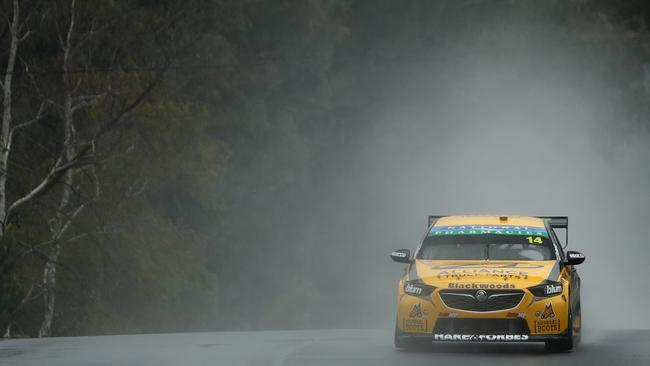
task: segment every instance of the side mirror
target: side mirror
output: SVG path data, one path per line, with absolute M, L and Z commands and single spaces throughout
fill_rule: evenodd
M 584 262 L 586 258 L 585 255 L 579 252 L 575 251 L 567 251 L 566 253 L 566 257 L 565 264 L 570 265 L 576 265 L 580 264 Z
M 411 262 L 410 255 L 410 250 L 406 249 L 402 249 L 394 251 L 393 251 L 390 256 L 393 261 L 400 263 L 409 263 Z

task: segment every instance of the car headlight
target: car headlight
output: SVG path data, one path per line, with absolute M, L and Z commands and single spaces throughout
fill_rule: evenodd
M 404 286 L 404 293 L 414 296 L 429 296 L 435 289 L 435 287 L 418 282 L 412 281 L 407 281 Z
M 536 297 L 550 297 L 560 295 L 563 291 L 563 287 L 562 283 L 556 282 L 547 282 L 547 283 L 540 285 L 528 288 L 529 291 Z

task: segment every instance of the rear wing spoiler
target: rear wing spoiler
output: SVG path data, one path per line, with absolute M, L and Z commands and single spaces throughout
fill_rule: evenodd
M 427 227 L 431 227 L 439 218 L 447 216 L 448 215 L 429 215 L 428 218 L 428 223 Z
M 551 229 L 559 228 L 560 229 L 564 229 L 565 233 L 565 241 L 563 247 L 565 249 L 568 245 L 568 216 L 537 216 L 537 217 L 546 221 Z
M 549 227 L 553 229 L 557 228 L 561 229 L 565 229 L 565 237 L 564 248 L 568 247 L 568 216 L 535 216 L 546 221 Z M 447 215 L 428 215 L 428 227 L 430 227 L 440 218 Z

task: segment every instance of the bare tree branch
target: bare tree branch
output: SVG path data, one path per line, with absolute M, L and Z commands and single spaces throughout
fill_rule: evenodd
M 46 101 L 42 102 L 36 114 L 33 118 L 29 120 L 16 125 L 11 128 L 10 132 L 10 136 L 13 137 L 13 135 L 17 130 L 28 127 L 34 123 L 41 119 L 44 111 L 46 102 L 44 102 Z M 11 139 L 10 137 L 10 141 L 11 143 Z
M 73 98 L 73 102 L 72 111 L 75 112 L 86 107 L 90 106 L 98 100 L 106 96 L 108 94 L 105 92 L 97 94 L 93 95 L 89 95 L 79 96 Z

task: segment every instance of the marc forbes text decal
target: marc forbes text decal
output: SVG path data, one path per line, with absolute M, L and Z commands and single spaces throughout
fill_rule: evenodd
M 489 342 L 496 341 L 494 342 L 505 341 L 527 341 L 530 337 L 527 335 L 473 335 L 461 334 L 463 335 L 455 334 L 434 334 L 434 341 L 468 341 Z

